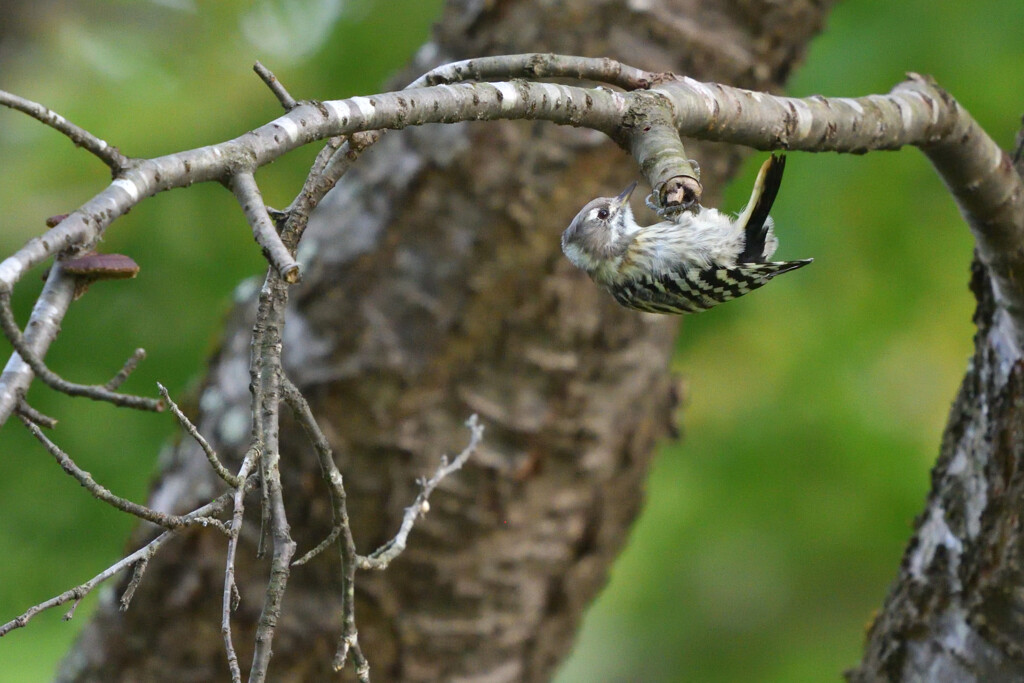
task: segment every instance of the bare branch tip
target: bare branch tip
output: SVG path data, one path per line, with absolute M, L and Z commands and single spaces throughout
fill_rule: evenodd
M 103 387 L 112 392 L 117 390 L 131 375 L 146 356 L 145 350 L 141 348 L 137 348 L 125 362 L 121 369 Z M 157 411 L 158 413 L 161 409 L 158 404 Z
M 297 106 L 298 102 L 289 94 L 287 90 L 270 70 L 257 60 L 253 66 L 253 70 L 270 89 L 285 110 L 289 111 Z
M 300 267 L 298 263 L 294 263 L 285 269 L 281 274 L 285 281 L 289 284 L 296 284 L 300 282 L 302 276 Z
M 162 398 L 159 402 L 160 406 L 169 405 L 172 413 L 180 425 L 194 440 L 200 446 L 217 475 L 230 486 L 237 489 L 244 485 L 245 477 L 232 475 L 220 461 L 215 451 L 196 426 L 180 409 L 170 396 L 166 387 L 158 381 L 157 386 Z M 221 530 L 227 533 L 226 529 L 221 526 Z M 204 521 L 204 525 L 208 522 Z
M 73 604 L 69 610 L 62 615 L 61 619 L 66 622 L 71 621 L 74 617 L 80 599 Z
M 58 420 L 42 413 L 31 406 L 22 398 L 18 403 L 15 409 L 16 414 L 21 418 L 29 421 L 42 428 L 52 429 L 57 426 Z
M 102 385 L 84 385 L 70 382 L 48 368 L 34 352 L 15 321 L 10 305 L 10 290 L 0 290 L 0 329 L 16 351 L 41 381 L 55 390 L 70 396 L 84 396 L 94 400 L 105 401 L 118 406 L 150 411 L 157 411 L 161 409 L 159 401 L 145 397 L 117 393 Z

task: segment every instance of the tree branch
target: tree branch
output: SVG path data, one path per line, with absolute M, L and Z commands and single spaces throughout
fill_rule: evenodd
M 75 288 L 72 279 L 61 275 L 59 268 L 53 268 L 35 304 L 23 338 L 25 344 L 32 355 L 42 358 L 59 332 L 62 320 L 73 298 Z M 13 353 L 0 376 L 0 427 L 6 421 L 3 416 L 9 416 L 22 399 L 35 375 L 31 367 L 19 354 Z
M 368 556 L 361 556 L 357 558 L 358 569 L 384 570 L 405 549 L 408 537 L 417 519 L 429 511 L 429 496 L 440 482 L 450 474 L 460 469 L 477 448 L 482 438 L 484 428 L 474 413 L 465 424 L 471 431 L 470 441 L 464 450 L 449 463 L 447 456 L 442 456 L 440 465 L 431 478 L 421 480 L 421 490 L 412 504 L 406 510 L 399 530 L 393 538 Z
M 332 518 L 335 525 L 329 538 L 294 563 L 298 565 L 304 564 L 341 535 L 342 542 L 339 547 L 342 567 L 342 633 L 332 664 L 335 671 L 343 669 L 350 653 L 360 681 L 369 682 L 369 664 L 359 644 L 355 612 L 355 578 L 357 555 L 347 510 L 347 499 L 342 476 L 335 463 L 329 442 L 317 423 L 308 403 L 294 384 L 285 377 L 282 383 L 282 396 L 303 428 L 313 445 L 319 461 L 321 471 L 330 493 L 332 505 Z
M 275 225 L 269 214 L 253 175 L 247 172 L 240 172 L 231 176 L 228 184 L 238 200 L 248 221 L 252 228 L 255 240 L 262 248 L 266 258 L 288 284 L 294 284 L 300 280 L 300 268 L 287 247 L 283 243 Z
M 104 385 L 104 388 L 112 392 L 117 390 L 130 376 L 137 368 L 140 363 L 145 359 L 146 355 L 145 349 L 137 348 L 133 353 L 126 361 L 119 372 Z
M 130 162 L 118 149 L 69 121 L 59 114 L 40 104 L 4 91 L 0 90 L 0 105 L 22 112 L 67 136 L 75 145 L 84 148 L 105 163 L 111 170 L 115 176 L 127 167 Z
M 208 461 L 218 476 L 230 486 L 237 488 L 244 482 L 246 475 L 242 474 L 236 475 L 231 474 L 221 462 L 215 451 L 194 425 L 171 398 L 166 388 L 158 382 L 158 388 L 162 397 L 179 423 L 198 444 L 206 456 Z
M 23 336 L 10 309 L 11 290 L 30 268 L 64 252 L 94 245 L 111 222 L 148 196 L 168 189 L 211 180 L 225 181 L 237 198 L 271 266 L 261 289 L 252 337 L 250 364 L 252 423 L 251 442 L 238 477 L 228 471 L 205 440 L 160 387 L 175 416 L 202 447 L 217 474 L 235 488 L 228 498 L 234 505 L 223 591 L 222 630 L 232 681 L 242 680 L 231 632 L 231 615 L 237 596 L 234 567 L 249 473 L 259 466 L 263 522 L 260 547 L 268 531 L 273 544 L 270 576 L 258 625 L 250 681 L 265 681 L 272 654 L 272 643 L 292 565 L 301 564 L 340 537 L 343 591 L 343 629 L 334 662 L 341 669 L 351 654 L 360 680 L 369 680 L 369 665 L 359 645 L 355 619 L 354 578 L 356 569 L 385 569 L 405 548 L 415 522 L 429 510 L 429 496 L 444 478 L 461 467 L 479 445 L 483 429 L 474 415 L 467 423 L 472 435 L 466 448 L 450 462 L 445 458 L 405 511 L 396 536 L 368 556 L 358 556 L 349 524 L 344 485 L 328 444 L 303 396 L 283 375 L 281 353 L 289 284 L 299 281 L 299 266 L 293 256 L 311 210 L 358 156 L 386 130 L 416 125 L 474 120 L 537 119 L 603 131 L 632 154 L 652 186 L 659 209 L 685 209 L 699 201 L 702 190 L 696 166 L 688 159 L 680 136 L 737 143 L 764 149 L 861 152 L 910 144 L 922 147 L 952 191 L 977 240 L 979 256 L 995 280 L 996 303 L 1009 322 L 1008 338 L 1018 359 L 1024 337 L 1024 188 L 1009 159 L 949 95 L 915 75 L 888 95 L 859 98 L 786 98 L 635 69 L 612 61 L 550 55 L 516 55 L 454 63 L 424 75 L 409 90 L 325 102 L 297 103 L 265 68 L 256 68 L 289 113 L 232 141 L 135 163 L 117 165 L 115 182 L 46 233 L 0 263 L 0 325 L 17 352 L 0 378 L 0 424 L 15 410 L 21 410 L 23 422 L 65 469 L 96 497 L 127 512 L 172 529 L 219 520 L 165 515 L 115 496 L 95 482 L 43 434 L 21 400 L 33 374 L 62 392 L 155 410 L 161 402 L 114 392 L 137 362 L 136 355 L 104 386 L 74 385 L 51 372 L 41 361 L 71 300 L 70 281 L 56 264 Z M 295 563 L 280 474 L 279 403 L 286 400 L 313 443 L 332 497 L 334 528 L 327 540 Z M 331 139 L 315 161 L 304 186 L 287 211 L 271 217 L 254 178 L 255 169 L 306 143 Z M 613 84 L 630 92 L 526 81 L 468 83 L 465 78 L 573 77 Z M 152 553 L 135 554 L 110 569 L 133 566 L 136 572 L 124 596 L 129 600 Z M 80 600 L 95 584 L 85 584 L 57 598 Z M 59 121 L 44 110 L 36 117 L 59 129 Z
M 90 474 L 77 466 L 73 460 L 45 435 L 35 423 L 27 418 L 19 415 L 20 419 L 33 436 L 38 440 L 54 458 L 65 472 L 74 478 L 96 498 L 117 509 L 167 529 L 176 529 L 193 525 L 213 526 L 227 535 L 227 530 L 219 520 L 206 517 L 184 516 L 166 514 L 117 496 L 95 481 Z
M 286 111 L 293 109 L 298 104 L 284 86 L 269 69 L 257 60 L 254 64 L 253 69 L 269 88 L 281 104 Z
M 240 484 L 235 490 L 233 496 L 233 512 L 225 563 L 225 573 L 222 602 L 222 619 L 221 628 L 226 654 L 233 683 L 241 683 L 241 673 L 237 655 L 233 643 L 230 616 L 232 611 L 236 608 L 239 597 L 235 577 L 235 557 L 243 523 L 245 486 Z M 238 479 L 243 483 L 248 480 L 250 473 L 260 458 L 259 449 L 251 448 L 247 453 L 239 470 Z
M 887 95 L 858 98 L 783 98 L 686 78 L 621 70 L 572 58 L 553 60 L 549 56 L 515 55 L 460 69 L 468 74 L 511 73 L 532 68 L 548 74 L 579 72 L 632 85 L 655 83 L 657 87 L 629 92 L 522 81 L 487 83 L 458 83 L 324 102 L 299 104 L 283 116 L 235 140 L 140 162 L 121 172 L 113 184 L 58 225 L 0 263 L 0 292 L 9 291 L 30 268 L 69 247 L 87 246 L 99 239 L 110 222 L 147 196 L 176 187 L 229 177 L 240 167 L 261 167 L 297 147 L 319 139 L 348 136 L 349 148 L 342 146 L 326 165 L 313 197 L 327 190 L 346 169 L 353 135 L 369 131 L 372 143 L 382 129 L 470 120 L 537 119 L 603 131 L 631 149 L 662 201 L 692 202 L 698 189 L 696 170 L 687 162 L 681 144 L 668 165 L 645 155 L 645 146 L 634 144 L 647 123 L 669 117 L 680 135 L 746 145 L 762 149 L 862 152 L 911 144 L 925 148 L 962 206 L 979 242 L 979 252 L 996 277 L 1000 306 L 1010 313 L 1015 344 L 1019 344 L 1024 323 L 1024 261 L 1021 232 L 1024 198 L 1019 177 L 1007 173 L 1002 153 L 950 96 L 916 76 Z M 286 275 L 297 273 L 275 245 L 262 212 L 251 219 L 255 231 L 264 235 L 268 253 Z M 28 385 L 27 377 L 0 377 L 0 396 L 8 395 L 15 386 Z M 8 417 L 16 402 L 0 400 L 0 424 Z M 435 75 L 442 80 L 461 77 L 455 67 Z M 998 206 L 996 213 L 978 214 L 982 206 Z M 961 134 L 968 134 L 969 145 L 959 145 Z M 979 195 L 995 204 L 977 201 Z
M 23 614 L 0 627 L 0 638 L 14 630 L 26 626 L 31 619 L 42 611 L 74 601 L 75 605 L 99 585 L 124 569 L 142 562 L 148 562 L 165 543 L 191 523 L 164 532 L 141 548 L 122 559 L 88 581 L 44 602 L 30 608 Z M 209 518 L 222 512 L 232 500 L 233 492 L 227 492 L 211 502 L 182 517 L 190 520 Z M 255 487 L 255 478 L 247 480 L 246 489 Z M 65 616 L 65 620 L 70 619 L 73 615 L 73 609 Z
M 270 574 L 265 594 L 263 610 L 258 622 L 255 639 L 255 647 L 249 681 L 256 683 L 265 681 L 272 653 L 272 643 L 290 573 L 290 566 L 296 545 L 291 537 L 284 502 L 280 471 L 279 422 L 280 385 L 282 376 L 281 355 L 284 316 L 288 295 L 287 285 L 273 267 L 268 272 L 260 297 L 253 337 L 253 365 L 258 385 L 253 387 L 253 411 L 261 413 L 260 424 L 261 438 L 251 444 L 260 450 L 261 479 L 265 498 L 265 510 L 269 511 L 270 532 L 273 545 Z
M 483 57 L 446 64 L 430 71 L 413 82 L 407 89 L 467 81 L 505 80 L 516 78 L 540 79 L 547 78 L 571 78 L 609 84 L 628 90 L 645 89 L 656 83 L 675 77 L 669 74 L 645 71 L 608 58 L 592 58 L 554 54 L 529 53 L 514 55 Z
M 15 320 L 11 309 L 9 292 L 0 291 L 0 326 L 17 353 L 36 376 L 46 384 L 57 391 L 72 396 L 86 397 L 95 400 L 108 402 L 117 406 L 149 411 L 158 412 L 163 409 L 163 405 L 159 400 L 112 391 L 105 385 L 87 385 L 77 384 L 64 379 L 47 367 L 35 353 L 31 345 L 22 334 Z M 55 335 L 58 328 L 53 329 Z
M 43 428 L 51 429 L 55 427 L 58 421 L 54 418 L 48 416 L 38 411 L 31 406 L 23 399 L 22 399 L 15 408 L 15 413 L 19 416 L 24 418 Z

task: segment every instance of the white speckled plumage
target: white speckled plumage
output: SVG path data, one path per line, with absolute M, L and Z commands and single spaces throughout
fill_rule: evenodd
M 684 212 L 677 219 L 648 226 L 637 225 L 628 202 L 636 183 L 615 198 L 597 198 L 583 207 L 562 235 L 562 248 L 568 259 L 614 296 L 624 306 L 650 312 L 671 313 L 697 312 L 742 295 L 761 286 L 778 274 L 802 267 L 811 261 L 769 262 L 778 245 L 769 211 L 780 186 L 785 157 L 772 155 L 761 167 L 748 206 L 735 218 L 716 209 L 699 207 L 695 212 Z

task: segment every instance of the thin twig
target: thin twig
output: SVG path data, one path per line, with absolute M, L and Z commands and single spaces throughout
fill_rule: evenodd
M 258 186 L 252 173 L 238 172 L 230 178 L 228 185 L 237 198 L 252 229 L 256 241 L 261 247 L 267 259 L 288 284 L 293 284 L 299 281 L 301 275 L 299 266 L 281 239 L 264 203 Z
M 226 653 L 233 683 L 241 683 L 241 672 L 237 654 L 233 645 L 230 617 L 232 611 L 238 606 L 238 592 L 235 580 L 235 558 L 243 522 L 245 486 L 239 486 L 233 494 L 233 513 L 229 535 L 222 604 L 222 619 L 221 630 L 225 645 Z M 259 449 L 251 448 L 246 455 L 239 470 L 238 478 L 240 482 L 245 482 L 259 457 Z
M 83 396 L 95 400 L 109 402 L 117 406 L 156 412 L 160 412 L 163 408 L 162 402 L 158 400 L 129 394 L 122 394 L 111 391 L 102 385 L 83 385 L 70 382 L 48 368 L 33 351 L 26 340 L 16 322 L 11 309 L 9 292 L 0 292 L 0 326 L 17 353 L 29 366 L 38 378 L 53 389 L 71 396 Z
M 302 188 L 285 211 L 287 219 L 282 233 L 297 242 L 305 229 L 309 214 L 319 203 L 329 190 L 333 188 L 341 174 L 336 176 L 328 171 L 329 164 L 338 158 L 347 158 L 346 153 L 338 154 L 339 150 L 348 150 L 348 138 L 344 136 L 337 136 L 329 139 L 313 161 Z
M 282 398 L 289 407 L 296 419 L 303 428 L 314 447 L 322 473 L 332 499 L 332 512 L 334 527 L 326 539 L 315 548 L 293 563 L 296 566 L 306 563 L 344 533 L 345 537 L 341 550 L 343 563 L 346 561 L 347 550 L 351 550 L 353 560 L 355 551 L 349 524 L 343 477 L 334 461 L 332 449 L 326 436 L 319 426 L 308 403 L 297 387 L 285 375 L 282 379 L 281 390 Z
M 253 67 L 254 70 L 261 79 L 267 85 L 286 111 L 293 109 L 297 105 L 297 101 L 291 96 L 287 90 L 271 71 L 260 62 L 256 61 Z
M 57 426 L 58 420 L 42 413 L 35 409 L 22 398 L 15 409 L 16 414 L 23 418 L 27 419 L 41 427 L 51 429 Z
M 327 163 L 348 138 L 345 136 L 336 136 L 327 140 L 324 146 L 320 151 L 311 166 L 306 181 L 308 184 L 310 178 L 322 172 Z
M 33 606 L 18 617 L 0 626 L 0 637 L 27 625 L 29 621 L 42 611 L 74 601 L 76 603 L 94 590 L 97 586 L 126 568 L 132 566 L 141 561 L 147 561 L 154 556 L 158 549 L 184 527 L 166 531 L 147 544 L 106 569 L 89 580 L 51 599 Z M 184 518 L 209 518 L 222 512 L 232 500 L 234 492 L 227 492 L 205 505 L 187 514 Z M 250 490 L 256 485 L 255 477 L 246 481 L 246 489 Z M 66 617 L 73 616 L 73 610 Z
M 116 391 L 130 376 L 137 368 L 140 363 L 146 358 L 146 351 L 142 348 L 137 348 L 133 353 L 126 361 L 119 372 L 103 386 L 110 391 Z
M 266 332 L 269 303 L 269 291 L 265 283 L 260 293 L 250 344 L 250 360 L 251 426 L 250 447 L 265 452 L 263 413 L 263 375 L 264 369 L 263 340 Z M 264 459 L 259 458 L 261 490 L 260 511 L 260 530 L 256 553 L 256 558 L 262 558 L 265 553 L 267 532 L 269 525 L 269 495 L 267 490 Z M 270 271 L 266 276 L 270 278 Z
M 332 504 L 332 516 L 335 528 L 325 541 L 295 564 L 306 562 L 331 543 L 340 535 L 342 540 L 339 547 L 342 566 L 342 603 L 343 629 L 332 665 L 336 671 L 343 669 L 350 654 L 360 680 L 369 680 L 369 664 L 359 645 L 355 613 L 355 598 L 354 591 L 357 555 L 347 510 L 347 498 L 342 475 L 335 463 L 329 442 L 316 420 L 308 403 L 296 386 L 286 377 L 282 377 L 282 397 L 291 409 L 297 420 L 303 427 L 317 454 L 322 473 L 330 493 Z
M 333 544 L 339 537 L 344 529 L 336 522 L 331 531 L 320 543 L 297 560 L 293 562 L 293 566 L 300 566 L 309 562 Z
M 69 121 L 59 114 L 40 104 L 4 91 L 0 90 L 0 104 L 24 113 L 67 136 L 74 144 L 90 152 L 106 164 L 115 176 L 129 165 L 130 160 L 115 147 Z
M 72 459 L 44 434 L 36 424 L 23 416 L 18 415 L 22 422 L 33 435 L 55 459 L 65 472 L 74 478 L 96 498 L 122 511 L 158 525 L 167 529 L 175 529 L 193 525 L 213 526 L 226 534 L 229 533 L 220 520 L 204 517 L 172 515 L 160 512 L 117 496 L 95 481 L 90 474 L 77 466 Z
M 471 438 L 465 449 L 449 463 L 447 456 L 442 456 L 440 465 L 430 479 L 421 481 L 421 490 L 412 505 L 406 508 L 401 526 L 395 537 L 368 556 L 359 556 L 356 561 L 359 569 L 383 570 L 405 549 L 408 537 L 417 519 L 429 510 L 429 496 L 439 483 L 450 474 L 460 469 L 477 448 L 482 438 L 484 428 L 477 417 L 474 413 L 465 423 L 471 432 Z
M 296 211 L 301 216 L 307 216 L 355 163 L 364 151 L 375 144 L 387 131 L 383 129 L 356 132 L 349 136 L 339 136 L 331 140 L 318 156 L 312 165 L 302 189 L 287 209 L 289 220 L 283 233 L 287 236 L 294 234 L 293 240 L 297 241 L 306 227 L 306 219 L 292 217 Z M 444 67 L 440 67 L 425 74 L 406 86 L 405 90 L 427 85 L 425 78 L 435 77 L 446 83 L 454 82 L 462 79 L 444 71 Z
M 237 476 L 230 473 L 220 461 L 215 451 L 201 434 L 198 429 L 180 409 L 170 396 L 168 391 L 164 385 L 157 383 L 158 388 L 161 395 L 175 417 L 181 425 L 199 445 L 205 454 L 211 466 L 219 477 L 233 488 L 237 488 L 244 480 L 244 475 Z
M 300 239 L 305 226 L 305 221 L 290 218 L 295 211 L 307 216 L 355 163 L 364 151 L 378 141 L 386 131 L 382 129 L 355 133 L 343 139 L 340 145 L 332 151 L 326 163 L 321 164 L 318 157 L 309 173 L 302 189 L 288 208 L 289 220 L 282 232 L 287 237 L 291 236 L 295 240 Z M 326 147 L 321 153 L 329 152 Z
M 149 557 L 143 557 L 134 565 L 131 578 L 123 593 L 119 601 L 119 609 L 123 612 L 127 610 L 134 595 L 136 590 L 140 584 L 149 563 Z

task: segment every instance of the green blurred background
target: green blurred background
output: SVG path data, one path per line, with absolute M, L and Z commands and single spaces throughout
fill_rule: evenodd
M 793 154 L 774 215 L 782 238 L 781 258 L 815 257 L 815 265 L 735 303 L 684 320 L 674 367 L 687 386 L 683 441 L 663 446 L 649 482 L 649 503 L 601 598 L 589 612 L 576 650 L 559 681 L 831 681 L 859 658 L 865 625 L 885 595 L 924 497 L 946 414 L 970 353 L 972 299 L 966 287 L 972 242 L 954 206 L 921 154 L 911 151 L 860 156 Z M 46 104 L 134 156 L 153 156 L 226 139 L 279 114 L 275 102 L 249 69 L 256 57 L 269 64 L 298 97 L 334 98 L 372 92 L 426 39 L 441 0 L 319 0 L 201 3 L 184 0 L 42 3 L 8 26 L 0 57 L 0 87 Z M 151 354 L 125 389 L 151 394 L 158 379 L 179 395 L 201 374 L 236 283 L 261 271 L 261 259 L 231 195 L 217 185 L 151 198 L 109 231 L 104 248 L 131 254 L 143 267 L 136 282 L 101 284 L 74 306 L 48 359 L 52 366 L 77 381 L 105 382 L 137 345 Z M 789 93 L 853 96 L 887 91 L 910 70 L 932 74 L 965 105 L 1002 146 L 1011 148 L 1024 104 L 1018 87 L 1024 68 L 1020 0 L 962 2 L 851 0 L 840 4 L 789 87 Z M 89 498 L 15 423 L 0 431 L 0 622 L 98 572 L 120 556 L 131 521 Z M 43 229 L 44 218 L 76 207 L 106 184 L 107 169 L 58 135 L 21 115 L 0 110 L 0 253 L 8 254 Z M 62 419 L 53 437 L 99 480 L 119 494 L 142 500 L 161 445 L 174 433 L 173 420 L 60 397 L 36 387 L 30 397 L 35 406 Z M 69 624 L 55 610 L 0 641 L 2 680 L 46 681 L 96 601 L 92 596 Z M 293 154 L 260 173 L 269 203 L 283 205 L 296 190 L 314 150 Z M 728 192 L 724 208 L 738 210 L 745 201 L 760 155 Z M 33 276 L 16 293 L 22 321 L 40 284 Z

